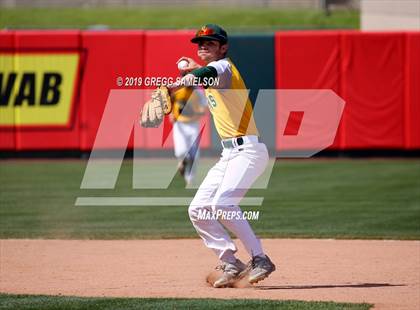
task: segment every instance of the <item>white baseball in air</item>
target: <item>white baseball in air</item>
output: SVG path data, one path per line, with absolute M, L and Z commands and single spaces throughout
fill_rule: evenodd
M 182 61 L 178 62 L 178 69 L 181 70 L 185 69 L 188 65 L 190 63 L 186 60 L 180 60 Z

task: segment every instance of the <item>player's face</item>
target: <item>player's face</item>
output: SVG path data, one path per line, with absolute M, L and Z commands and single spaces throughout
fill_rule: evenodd
M 198 43 L 198 57 L 206 63 L 207 63 L 218 60 L 224 58 L 224 54 L 226 53 L 227 49 L 227 45 L 221 45 L 220 42 L 216 41 L 202 41 Z

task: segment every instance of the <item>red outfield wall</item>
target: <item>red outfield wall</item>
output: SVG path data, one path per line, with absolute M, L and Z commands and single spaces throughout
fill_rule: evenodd
M 0 68 L 1 78 L 0 125 L 0 150 L 62 150 L 67 149 L 87 151 L 92 147 L 110 89 L 120 88 L 116 85 L 117 77 L 138 77 L 155 76 L 176 77 L 177 73 L 175 63 L 180 55 L 195 56 L 195 49 L 188 39 L 193 35 L 193 31 L 74 31 L 0 31 Z M 273 37 L 275 50 L 265 52 L 275 54 L 275 71 L 276 87 L 282 89 L 332 89 L 347 101 L 339 130 L 332 149 L 420 149 L 420 56 L 420 32 L 367 33 L 346 31 L 302 32 L 276 32 Z M 135 144 L 148 150 L 161 148 L 161 138 L 152 130 L 141 130 L 141 138 Z M 59 78 L 67 96 L 62 95 L 59 101 L 54 102 L 54 83 L 58 83 Z M 202 147 L 211 147 L 211 128 L 206 128 L 203 134 Z M 46 75 L 56 69 L 60 76 L 48 80 Z M 40 98 L 44 88 L 52 90 L 44 101 Z M 13 72 L 16 72 L 15 85 L 11 84 Z M 15 89 L 7 95 L 7 85 Z M 276 138 L 279 146 L 282 136 L 278 134 Z M 170 138 L 165 148 L 170 148 L 172 143 Z M 129 148 L 134 145 L 131 137 Z M 23 103 L 16 98 L 25 99 Z
M 332 149 L 420 149 L 420 33 L 400 33 L 324 32 L 307 32 L 278 32 L 275 36 L 276 76 L 276 87 L 280 89 L 332 89 L 345 100 L 346 104 L 337 136 Z M 281 136 L 277 135 L 277 145 L 281 144 Z

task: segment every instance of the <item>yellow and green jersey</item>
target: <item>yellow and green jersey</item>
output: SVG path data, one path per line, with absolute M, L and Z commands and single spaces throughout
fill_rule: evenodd
M 208 101 L 208 105 L 213 117 L 216 129 L 221 139 L 225 139 L 230 138 L 247 135 L 259 135 L 253 115 L 253 108 L 250 100 L 248 96 L 248 91 L 244 82 L 238 70 L 229 58 L 226 58 L 211 62 L 206 66 L 211 66 L 217 70 L 219 81 L 219 85 L 210 87 L 205 90 Z

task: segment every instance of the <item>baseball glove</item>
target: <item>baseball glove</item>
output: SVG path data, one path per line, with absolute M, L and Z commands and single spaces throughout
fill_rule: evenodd
M 164 86 L 160 86 L 153 92 L 150 100 L 146 102 L 142 109 L 140 123 L 142 127 L 158 127 L 162 122 L 164 115 L 169 114 L 172 109 L 172 105 L 170 97 L 168 88 Z

